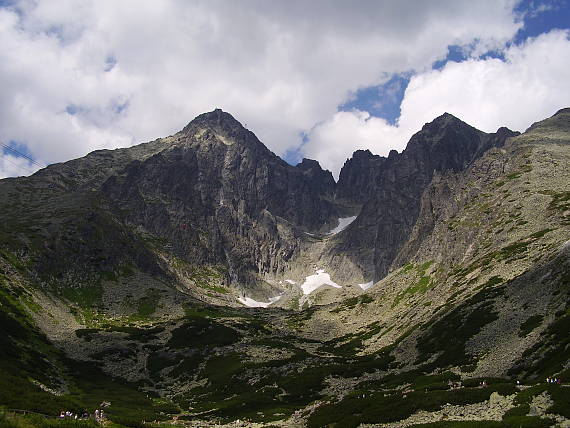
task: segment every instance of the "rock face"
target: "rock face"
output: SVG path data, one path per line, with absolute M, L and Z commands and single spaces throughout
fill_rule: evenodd
M 358 262 L 367 273 L 376 280 L 383 278 L 393 266 L 392 264 L 402 246 L 407 240 L 419 214 L 422 194 L 431 181 L 435 173 L 443 173 L 447 171 L 463 171 L 475 160 L 491 147 L 501 147 L 506 139 L 519 134 L 502 127 L 494 134 L 487 134 L 477 130 L 451 115 L 446 113 L 423 127 L 421 131 L 413 136 L 404 151 L 400 154 L 392 152 L 388 158 L 375 157 L 368 151 L 357 151 L 352 159 L 346 162 L 341 172 L 337 188 L 337 196 L 354 204 L 362 204 L 362 209 L 355 223 L 329 251 L 332 254 L 346 253 Z
M 336 190 L 336 198 L 343 201 L 360 206 L 364 204 L 376 194 L 378 177 L 382 172 L 383 168 L 389 159 L 373 154 L 368 150 L 358 150 L 353 153 L 353 157 L 347 160 L 341 170 Z M 397 152 L 394 151 L 394 155 L 397 156 Z
M 280 292 L 262 285 L 263 280 L 286 274 L 291 268 L 298 273 L 297 280 L 312 273 L 311 264 L 323 261 L 338 280 L 368 282 L 385 276 L 408 238 L 420 212 L 421 195 L 436 173 L 463 170 L 490 147 L 501 146 L 513 132 L 502 128 L 495 134 L 484 134 L 446 113 L 424 127 L 401 154 L 394 151 L 386 158 L 360 150 L 343 166 L 338 184 L 315 160 L 305 159 L 293 168 L 274 154 L 227 112 L 217 110 L 198 116 L 176 135 L 126 149 L 96 151 L 83 158 L 49 167 L 28 178 L 2 181 L 0 191 L 13 204 L 1 214 L 6 225 L 27 230 L 17 212 L 30 212 L 34 217 L 42 244 L 33 246 L 29 240 L 14 246 L 29 255 L 38 271 L 49 282 L 56 278 L 87 278 L 90 284 L 103 272 L 115 273 L 131 266 L 150 275 L 168 276 L 174 284 L 181 282 L 191 287 L 199 283 L 203 275 L 225 287 L 230 285 L 266 296 Z M 332 230 L 342 217 L 347 218 L 360 214 L 344 232 L 332 236 L 322 235 L 323 240 L 316 245 L 308 236 Z
M 320 196 L 330 200 L 334 198 L 336 184 L 331 172 L 327 170 L 323 170 L 318 162 L 319 161 L 303 158 L 302 162 L 295 167 L 302 171 L 306 179 L 310 184 L 315 195 L 320 195 Z
M 255 283 L 263 273 L 280 271 L 296 251 L 295 230 L 317 230 L 333 216 L 335 207 L 326 199 L 331 195 L 334 182 L 326 182 L 327 175 L 314 160 L 296 168 L 289 165 L 272 153 L 249 131 L 227 113 L 217 110 L 198 117 L 183 129 L 164 150 L 142 162 L 132 162 L 122 174 L 111 177 L 103 186 L 103 191 L 109 201 L 115 201 L 114 211 L 122 214 L 123 221 L 136 227 L 142 227 L 151 233 L 172 243 L 175 254 L 193 264 L 221 264 L 228 268 L 231 279 L 243 283 Z
M 29 178 L 1 181 L 0 191 L 13 209 L 3 210 L 2 217 L 5 225 L 22 223 L 17 212 L 27 212 L 36 217 L 43 244 L 33 249 L 29 242 L 20 242 L 33 259 L 37 270 L 52 278 L 97 276 L 102 272 L 115 272 L 125 266 L 132 266 L 149 274 L 176 277 L 183 265 L 184 276 L 194 278 L 206 265 L 217 282 L 253 288 L 266 274 L 281 272 L 296 253 L 299 243 L 298 234 L 318 230 L 338 216 L 332 201 L 335 186 L 330 172 L 323 171 L 316 161 L 306 160 L 297 167 L 289 165 L 274 154 L 228 113 L 216 110 L 197 117 L 180 132 L 170 137 L 127 149 L 98 151 L 80 159 L 49 167 Z

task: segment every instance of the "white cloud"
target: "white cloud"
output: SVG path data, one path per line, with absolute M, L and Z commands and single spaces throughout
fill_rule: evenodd
M 220 106 L 247 124 L 274 152 L 281 153 L 299 144 L 299 134 L 334 115 L 337 107 L 359 88 L 380 84 L 391 73 L 414 70 L 420 72 L 429 69 L 434 60 L 443 58 L 449 44 L 500 47 L 515 34 L 520 25 L 513 11 L 514 0 L 417 2 L 413 0 L 393 2 L 362 1 L 356 4 L 343 1 L 308 2 L 304 1 L 270 2 L 255 0 L 240 2 L 217 1 L 147 0 L 87 0 L 80 2 L 69 0 L 23 0 L 14 8 L 0 8 L 0 90 L 0 139 L 24 142 L 35 156 L 46 162 L 65 160 L 98 148 L 125 146 L 170 134 L 180 129 L 197 114 Z
M 0 153 L 0 179 L 8 177 L 12 177 L 25 176 L 29 175 L 33 173 L 40 168 L 25 159 L 21 157 L 17 157 L 11 156 L 5 153 Z
M 499 126 L 506 126 L 514 130 L 523 131 L 534 122 L 550 116 L 560 108 L 569 106 L 570 81 L 567 77 L 570 66 L 570 32 L 555 30 L 519 45 L 505 51 L 505 62 L 499 59 L 471 60 L 460 63 L 448 63 L 441 71 L 433 71 L 416 76 L 411 80 L 402 103 L 402 117 L 399 123 L 403 126 L 417 126 L 446 111 L 486 132 L 494 132 Z
M 401 105 L 401 114 L 397 126 L 392 126 L 382 119 L 371 117 L 367 113 L 358 111 L 336 113 L 332 118 L 316 126 L 308 135 L 309 141 L 303 148 L 305 156 L 323 160 L 322 165 L 337 174 L 344 161 L 357 149 L 368 149 L 380 155 L 387 155 L 390 149 L 402 150 L 413 133 L 418 131 L 425 124 L 446 111 L 485 132 L 494 132 L 501 126 L 523 131 L 534 122 L 546 118 L 560 109 L 569 105 L 570 81 L 567 76 L 570 65 L 570 47 L 569 32 L 555 30 L 528 41 L 520 46 L 513 46 L 505 51 L 505 60 L 495 59 L 471 59 L 460 63 L 450 62 L 440 70 L 432 70 L 417 74 L 410 80 Z
M 348 112 L 344 111 L 336 113 L 331 119 L 316 126 L 308 135 L 309 142 L 302 149 L 305 156 L 314 159 L 318 159 L 323 168 L 331 170 L 337 178 L 344 161 L 351 156 L 354 151 L 360 149 L 368 149 L 377 154 L 387 155 L 390 149 L 402 150 L 405 146 L 405 137 L 401 128 L 390 124 L 382 118 L 372 117 L 369 113 L 357 110 Z

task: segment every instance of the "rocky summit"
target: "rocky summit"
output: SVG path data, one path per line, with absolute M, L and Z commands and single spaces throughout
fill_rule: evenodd
M 304 159 L 296 167 L 285 163 L 228 113 L 218 110 L 198 116 L 177 134 L 126 149 L 96 151 L 82 158 L 49 166 L 29 177 L 0 179 L 0 406 L 12 416 L 3 416 L 0 427 L 19 426 L 18 411 L 36 412 L 42 427 L 63 410 L 76 413 L 104 407 L 103 423 L 110 427 L 172 426 L 323 427 L 570 427 L 570 134 L 570 109 L 563 109 L 520 134 L 503 127 L 489 135 L 446 113 L 427 124 L 411 138 L 405 150 L 382 157 L 360 149 L 343 166 L 338 181 L 315 160 Z

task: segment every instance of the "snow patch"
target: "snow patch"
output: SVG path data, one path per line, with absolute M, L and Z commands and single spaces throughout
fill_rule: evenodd
M 329 235 L 334 235 L 342 231 L 352 223 L 357 217 L 358 216 L 354 216 L 345 218 L 340 218 L 338 219 L 339 223 L 338 226 L 333 229 L 326 234 Z
M 285 282 L 286 282 L 293 285 L 294 284 L 296 284 L 296 282 L 292 280 L 288 279 L 286 279 Z
M 372 287 L 375 284 L 373 283 L 375 282 L 371 281 L 367 283 L 358 284 L 362 289 L 363 290 L 365 291 Z
M 343 288 L 334 282 L 330 279 L 330 275 L 320 268 L 319 270 L 316 270 L 316 274 L 312 275 L 306 277 L 305 281 L 301 287 L 305 295 L 307 295 L 314 291 L 323 285 L 329 285 L 336 288 Z
M 273 303 L 277 302 L 282 296 L 283 295 L 279 295 L 274 297 L 269 298 L 269 302 L 260 302 L 246 296 L 237 298 L 237 300 L 246 306 L 251 307 L 260 307 L 265 308 L 272 304 Z

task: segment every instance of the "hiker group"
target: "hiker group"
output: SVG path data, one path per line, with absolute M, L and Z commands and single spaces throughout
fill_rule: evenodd
M 94 415 L 95 413 L 95 420 L 98 421 L 102 421 L 105 417 L 105 415 L 103 409 L 96 409 Z
M 105 414 L 103 409 L 96 409 L 92 417 L 88 412 L 84 411 L 79 413 L 74 413 L 70 411 L 61 411 L 59 417 L 61 419 L 85 420 L 93 417 L 98 422 L 102 422 L 105 418 Z
M 86 412 L 81 412 L 81 416 L 78 412 L 77 414 L 70 411 L 61 411 L 59 417 L 61 419 L 75 419 L 73 420 L 82 419 L 88 419 L 90 415 Z
M 546 380 L 547 383 L 561 384 L 562 382 L 563 381 L 559 378 L 553 378 L 547 377 Z

